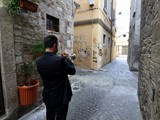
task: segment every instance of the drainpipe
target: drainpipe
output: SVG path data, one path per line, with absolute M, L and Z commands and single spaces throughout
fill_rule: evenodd
M 112 30 L 113 18 L 112 19 L 113 11 L 113 0 L 111 0 L 111 39 L 110 52 L 110 62 L 112 62 Z
M 93 50 L 93 9 L 94 11 L 93 6 L 91 6 L 92 13 L 91 17 L 92 15 L 92 23 L 91 34 L 92 46 L 92 50 L 91 54 L 92 52 L 91 59 L 91 63 L 92 69 L 95 69 L 93 63 L 93 52 L 92 54 Z M 96 67 L 96 69 L 97 69 L 97 68 Z

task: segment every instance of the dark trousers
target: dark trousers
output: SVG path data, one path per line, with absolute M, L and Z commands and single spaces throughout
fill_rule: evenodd
M 68 111 L 68 103 L 60 106 L 58 106 L 54 107 L 46 106 L 46 115 L 47 119 L 45 120 L 66 120 L 67 115 Z

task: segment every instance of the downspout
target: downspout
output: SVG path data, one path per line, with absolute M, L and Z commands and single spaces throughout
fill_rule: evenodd
M 92 8 L 92 16 L 91 14 L 92 18 L 92 23 L 91 34 L 92 46 L 92 51 L 91 54 L 92 52 L 91 59 L 91 63 L 92 69 L 94 69 L 93 60 L 93 52 L 92 54 L 93 50 L 93 10 L 94 10 L 92 6 L 91 10 Z
M 110 52 L 110 62 L 112 62 L 112 29 L 113 19 L 112 14 L 113 16 L 113 0 L 111 0 L 111 39 Z

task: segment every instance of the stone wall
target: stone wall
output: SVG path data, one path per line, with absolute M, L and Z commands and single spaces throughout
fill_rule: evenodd
M 16 61 L 17 69 L 18 81 L 19 83 L 22 78 L 23 80 L 23 76 L 24 75 L 20 74 L 22 70 L 21 70 L 23 63 L 23 61 L 31 60 L 32 58 L 31 50 L 33 45 L 36 41 L 41 40 L 47 35 L 53 34 L 57 36 L 59 40 L 60 43 L 59 50 L 60 53 L 65 50 L 66 50 L 70 53 L 74 52 L 73 51 L 73 16 L 72 7 L 73 5 L 71 0 L 65 0 L 61 1 L 57 0 L 51 1 L 53 0 L 47 0 L 49 1 L 44 1 L 37 3 L 39 4 L 38 8 L 38 12 L 34 13 L 24 11 L 21 15 L 18 15 L 13 18 L 14 28 L 15 49 Z M 58 32 L 50 31 L 46 29 L 47 27 L 46 22 L 47 24 L 47 20 L 46 16 L 49 15 L 59 19 L 59 27 L 60 31 Z
M 18 105 L 18 100 L 17 85 L 16 70 L 15 57 L 14 44 L 13 29 L 13 25 L 11 19 L 7 14 L 1 6 L 0 9 L 0 51 L 1 55 L 0 57 L 1 61 L 0 63 L 1 69 L 1 73 L 2 77 L 0 82 L 2 82 L 2 88 L 5 110 L 5 115 L 1 116 L 0 119 L 10 118 L 11 115 L 13 119 L 13 120 L 16 119 L 17 115 Z M 0 94 L 2 94 L 1 92 Z
M 132 0 L 131 2 L 131 6 L 130 21 L 130 29 L 129 42 L 128 57 L 128 61 L 129 69 L 132 71 L 138 71 L 139 67 L 139 50 L 140 34 L 140 23 L 141 7 L 141 0 Z
M 140 59 L 139 77 L 139 81 L 138 92 L 139 97 L 141 112 L 142 110 L 142 115 L 144 120 L 159 120 L 160 118 L 160 36 L 159 38 L 160 32 L 160 14 L 159 10 L 160 6 L 160 1 L 146 0 L 142 0 L 142 5 L 141 20 L 141 24 L 140 51 L 141 52 Z
M 22 115 L 23 114 L 31 108 L 34 108 L 34 106 L 26 107 L 21 107 L 18 105 L 18 101 L 17 84 L 23 80 L 24 80 L 24 76 L 22 73 L 22 68 L 21 70 L 24 61 L 28 61 L 32 60 L 32 55 L 31 50 L 36 41 L 42 40 L 45 36 L 50 35 L 55 35 L 58 37 L 60 44 L 59 48 L 59 52 L 66 50 L 70 53 L 74 52 L 73 51 L 73 1 L 71 0 L 39 0 L 39 2 L 37 2 L 38 6 L 38 11 L 34 13 L 25 10 L 24 9 L 20 15 L 13 16 L 9 16 L 6 12 L 2 6 L 0 6 L 0 41 L 1 61 L 2 77 L 3 89 L 5 109 L 5 115 L 0 117 L 2 120 L 7 118 L 8 119 L 12 118 L 12 120 L 17 120 L 17 117 Z M 49 15 L 58 19 L 59 19 L 59 32 L 55 32 L 53 31 L 47 30 L 47 20 L 46 16 Z M 41 100 L 41 94 L 39 94 L 39 103 Z M 41 86 L 40 89 L 41 91 Z

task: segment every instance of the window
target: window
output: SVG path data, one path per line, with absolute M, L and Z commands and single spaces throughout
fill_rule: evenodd
M 128 53 L 128 46 L 122 46 L 122 55 L 127 55 Z
M 47 30 L 56 31 L 54 32 L 59 32 L 59 19 L 49 15 L 47 15 Z
M 109 36 L 108 41 L 108 46 L 111 46 L 111 40 Z
M 104 0 L 104 4 L 103 9 L 106 14 L 107 12 L 107 0 Z
M 135 17 L 136 13 L 137 12 L 133 12 L 133 17 Z
M 106 36 L 107 35 L 103 34 L 103 46 L 106 46 Z

